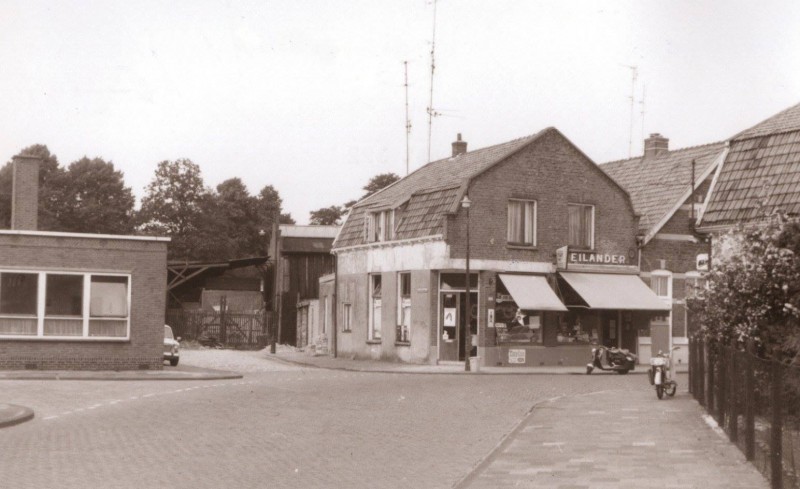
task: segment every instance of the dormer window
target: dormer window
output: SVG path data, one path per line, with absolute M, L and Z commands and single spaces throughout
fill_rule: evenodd
M 395 238 L 395 214 L 394 210 L 385 210 L 381 211 L 370 213 L 369 218 L 368 241 L 373 242 L 390 241 Z

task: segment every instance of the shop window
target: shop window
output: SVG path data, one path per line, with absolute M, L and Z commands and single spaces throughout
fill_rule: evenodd
M 509 245 L 532 246 L 536 246 L 536 214 L 537 210 L 536 201 L 520 200 L 513 199 L 508 201 L 507 216 L 507 241 Z
M 568 204 L 568 210 L 569 246 L 575 248 L 594 249 L 594 214 L 595 208 L 593 205 L 575 204 Z
M 596 323 L 596 316 L 591 315 L 578 312 L 571 311 L 567 313 L 559 313 L 557 316 L 557 322 L 556 341 L 560 344 L 593 344 L 599 342 L 599 329 Z
M 0 336 L 26 336 L 56 338 L 110 338 L 123 339 L 129 337 L 129 289 L 130 277 L 126 275 L 108 275 L 85 273 L 61 273 L 0 271 Z M 40 291 L 40 283 L 44 289 Z
M 373 242 L 389 241 L 394 239 L 395 235 L 395 215 L 394 210 L 386 210 L 370 213 L 368 229 L 368 241 Z
M 411 309 L 411 274 L 407 272 L 398 274 L 397 318 L 396 341 L 401 342 L 410 342 Z
M 350 332 L 352 327 L 352 304 L 348 303 L 342 303 L 342 332 Z
M 543 320 L 542 313 L 538 311 L 521 311 L 501 281 L 498 280 L 495 300 L 494 325 L 498 343 L 526 343 L 541 344 L 543 339 Z
M 373 341 L 381 340 L 381 328 L 382 296 L 381 275 L 371 275 L 370 300 L 370 314 L 369 321 L 368 340 Z

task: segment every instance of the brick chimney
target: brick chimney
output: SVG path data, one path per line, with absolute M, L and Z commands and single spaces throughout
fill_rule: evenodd
M 644 157 L 654 157 L 664 153 L 668 152 L 668 145 L 669 139 L 664 137 L 658 133 L 652 133 L 649 138 L 644 139 Z
M 461 133 L 457 133 L 457 140 L 452 143 L 452 156 L 454 157 L 467 152 L 467 141 L 462 141 L 462 137 Z
M 38 213 L 38 186 L 40 162 L 40 158 L 33 156 L 18 155 L 13 157 L 12 178 L 11 230 L 36 230 Z

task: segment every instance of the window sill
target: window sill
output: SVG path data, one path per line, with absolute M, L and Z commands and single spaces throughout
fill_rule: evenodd
M 45 336 L 23 335 L 0 335 L 0 341 L 10 340 L 19 341 L 31 341 L 54 342 L 85 342 L 89 343 L 94 342 L 130 342 L 130 338 L 124 337 L 88 337 L 66 336 Z
M 513 249 L 526 250 L 535 251 L 538 249 L 536 245 L 517 244 L 513 243 L 508 243 L 506 247 L 509 249 Z
M 371 340 L 368 340 L 367 339 L 366 344 L 377 345 L 382 344 L 382 341 L 379 339 L 375 339 Z
M 343 334 L 348 334 L 352 332 L 352 330 L 341 330 L 340 332 Z
M 410 342 L 396 341 L 395 342 L 395 346 L 405 346 L 407 347 L 411 345 L 411 343 Z

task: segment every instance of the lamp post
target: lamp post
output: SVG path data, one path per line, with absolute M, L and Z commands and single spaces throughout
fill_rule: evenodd
M 469 212 L 471 201 L 466 194 L 461 202 L 461 206 L 465 209 L 466 213 L 466 264 L 465 268 L 466 286 L 466 310 L 465 335 L 464 339 L 465 343 L 464 349 L 465 353 L 465 373 L 471 370 L 470 366 L 471 344 L 471 301 L 470 297 L 471 293 L 470 287 L 471 283 L 470 278 L 470 214 Z
M 270 353 L 275 354 L 276 350 L 274 330 L 274 326 L 271 321 L 274 321 L 274 317 L 268 315 L 267 310 L 267 306 L 269 302 L 268 297 L 268 282 L 269 278 L 268 267 L 269 267 L 268 262 L 264 264 L 262 281 L 263 285 L 262 288 L 262 293 L 264 308 L 264 322 L 268 331 L 270 347 Z M 261 229 L 258 234 L 263 239 L 267 235 L 265 230 Z M 268 242 L 266 247 L 267 251 L 267 261 L 269 261 L 269 244 Z M 269 316 L 269 321 L 267 319 Z

